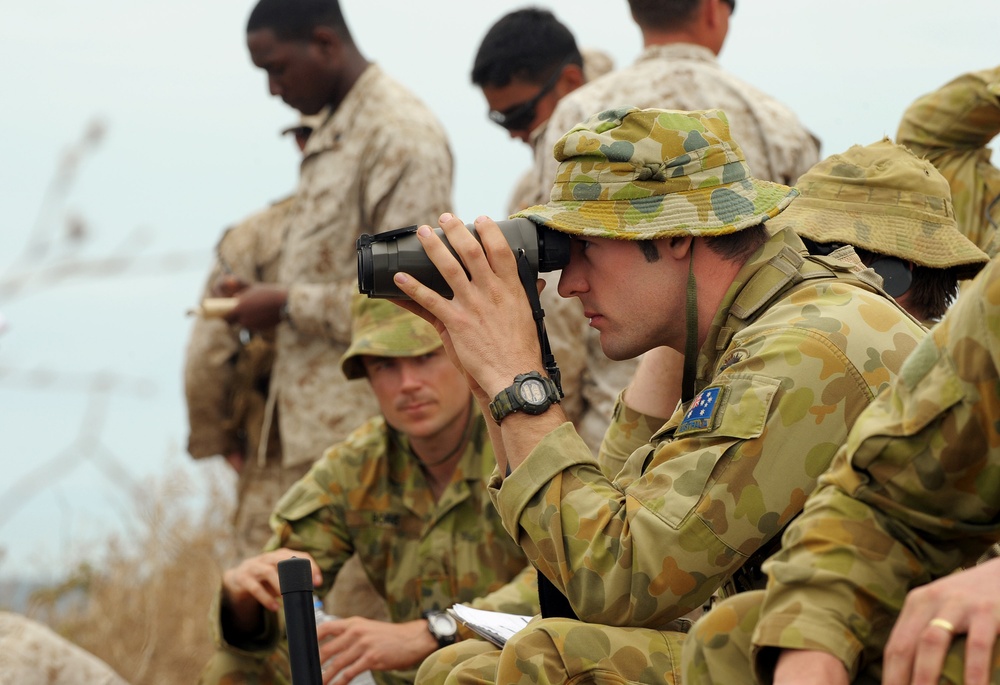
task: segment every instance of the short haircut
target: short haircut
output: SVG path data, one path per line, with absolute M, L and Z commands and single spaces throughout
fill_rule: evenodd
M 533 83 L 541 83 L 547 80 L 558 66 L 573 63 L 582 67 L 583 60 L 573 35 L 550 11 L 537 8 L 526 8 L 506 14 L 491 27 L 482 41 L 474 61 L 471 78 L 474 85 L 501 87 L 507 86 L 514 78 Z
M 745 261 L 768 241 L 769 235 L 763 223 L 724 235 L 705 236 L 705 244 L 712 252 L 729 261 Z
M 670 30 L 682 27 L 691 22 L 703 0 L 629 0 L 630 10 L 635 21 L 642 28 L 665 30 Z
M 935 321 L 941 318 L 959 293 L 959 273 L 962 269 L 956 267 L 950 268 L 933 268 L 915 264 L 904 260 L 899 260 L 912 267 L 912 282 L 906 292 L 909 296 L 908 305 L 912 310 L 916 311 L 921 319 L 928 321 Z M 855 250 L 862 262 L 869 266 L 875 261 L 886 256 L 856 247 Z
M 248 18 L 246 32 L 250 33 L 259 30 L 270 29 L 279 41 L 309 41 L 314 29 L 320 26 L 332 28 L 344 41 L 353 42 L 351 36 L 337 0 L 259 0 Z

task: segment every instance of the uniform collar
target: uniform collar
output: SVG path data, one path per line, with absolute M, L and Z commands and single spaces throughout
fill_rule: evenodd
M 714 64 L 718 61 L 716 56 L 710 49 L 703 46 L 690 43 L 671 43 L 646 46 L 636 61 L 636 63 L 655 60 L 687 60 Z
M 352 130 L 363 111 L 366 103 L 366 95 L 384 72 L 375 64 L 370 62 L 336 109 L 326 107 L 320 113 L 322 122 L 310 135 L 303 153 L 305 159 L 315 154 L 339 147 L 341 138 Z

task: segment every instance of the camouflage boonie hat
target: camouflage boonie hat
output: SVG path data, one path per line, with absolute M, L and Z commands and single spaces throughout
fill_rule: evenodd
M 796 185 L 800 195 L 774 222 L 773 227 L 790 227 L 800 235 L 818 243 L 842 243 L 930 268 L 966 267 L 965 271 L 976 273 L 990 258 L 959 231 L 947 181 L 930 162 L 919 158 L 906 148 L 884 139 L 866 146 L 855 145 L 842 154 L 833 155 L 815 165 L 800 177 Z
M 366 377 L 366 373 L 360 357 L 366 355 L 389 357 L 415 357 L 435 350 L 443 344 L 436 330 L 424 320 L 387 300 L 375 299 L 359 294 L 352 301 L 352 343 L 340 360 L 343 374 L 350 380 Z
M 731 138 L 727 116 L 720 110 L 684 111 L 627 107 L 599 112 L 567 133 L 554 146 L 554 155 L 560 164 L 548 204 L 529 207 L 515 215 L 569 234 L 616 239 L 640 240 L 684 236 L 714 236 L 727 234 L 760 224 L 779 213 L 794 197 L 795 191 L 783 185 L 753 178 L 740 147 Z

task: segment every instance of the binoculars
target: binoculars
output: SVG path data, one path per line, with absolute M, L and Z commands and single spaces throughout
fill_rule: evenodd
M 363 234 L 357 239 L 358 279 L 359 291 L 372 298 L 391 299 L 410 299 L 393 283 L 393 276 L 400 271 L 407 273 L 446 298 L 451 298 L 453 294 L 443 277 L 428 257 L 416 235 L 417 226 L 410 226 L 375 235 Z M 537 273 L 562 269 L 569 261 L 570 235 L 537 225 L 528 219 L 521 218 L 496 222 L 515 255 L 524 258 L 537 279 Z M 455 254 L 442 230 L 434 229 L 451 252 Z M 476 239 L 480 239 L 473 225 L 466 224 Z

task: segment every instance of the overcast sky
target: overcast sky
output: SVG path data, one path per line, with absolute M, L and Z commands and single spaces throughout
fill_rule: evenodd
M 242 0 L 148 2 L 52 0 L 46 3 L 6 3 L 0 24 L 1 92 L 0 124 L 0 315 L 8 322 L 0 337 L 0 543 L 0 576 L 58 572 L 111 531 L 127 533 L 136 513 L 125 484 L 150 485 L 180 470 L 198 483 L 229 476 L 218 464 L 192 468 L 183 451 L 186 434 L 179 369 L 190 322 L 183 314 L 197 299 L 216 238 L 224 227 L 294 189 L 298 154 L 278 130 L 297 121 L 297 114 L 267 94 L 265 76 L 251 66 L 244 45 L 244 23 L 253 3 Z M 725 67 L 789 105 L 822 141 L 824 156 L 892 134 L 908 102 L 963 72 L 996 65 L 1000 7 L 995 0 L 966 0 L 954 5 L 928 0 L 843 0 L 834 4 L 783 0 L 740 0 L 721 59 Z M 480 214 L 502 215 L 513 182 L 530 161 L 528 149 L 485 119 L 486 104 L 467 76 L 482 33 L 500 16 L 527 3 L 444 0 L 342 0 L 346 15 L 362 51 L 423 98 L 448 129 L 456 161 L 455 210 L 468 221 Z M 545 3 L 573 30 L 582 46 L 605 49 L 620 66 L 630 63 L 640 51 L 640 34 L 628 16 L 626 0 L 556 0 Z M 83 152 L 65 193 L 51 185 L 66 154 L 95 122 L 103 126 L 104 137 Z M 64 276 L 72 260 L 142 255 L 121 273 L 106 264 L 97 275 Z M 77 245 L 64 239 L 67 224 L 86 237 Z M 48 251 L 28 247 L 52 243 Z

